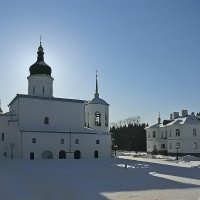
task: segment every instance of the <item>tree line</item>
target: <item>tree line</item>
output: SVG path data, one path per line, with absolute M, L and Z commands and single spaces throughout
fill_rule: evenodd
M 112 133 L 113 147 L 113 151 L 116 147 L 118 150 L 137 151 L 146 151 L 146 134 L 145 127 L 148 126 L 143 123 L 141 125 L 140 121 L 141 121 L 140 117 L 130 117 L 125 120 L 122 120 L 117 123 L 111 123 L 110 132 Z

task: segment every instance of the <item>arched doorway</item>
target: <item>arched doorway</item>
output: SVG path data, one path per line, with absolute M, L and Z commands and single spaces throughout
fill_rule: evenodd
M 30 154 L 30 159 L 33 160 L 34 160 L 34 153 L 32 151 Z
M 81 157 L 81 152 L 78 150 L 77 149 L 74 153 L 74 159 L 80 159 Z
M 98 158 L 99 156 L 99 154 L 97 150 L 95 151 L 94 152 L 94 158 Z
M 44 151 L 42 154 L 42 158 L 45 159 L 53 159 L 53 153 L 50 151 Z
M 63 150 L 59 152 L 59 159 L 66 159 L 66 152 Z

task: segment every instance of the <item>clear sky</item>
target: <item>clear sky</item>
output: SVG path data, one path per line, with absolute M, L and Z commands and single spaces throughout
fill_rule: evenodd
M 54 79 L 54 96 L 58 97 L 91 100 L 95 91 L 95 78 L 96 68 L 99 72 L 99 95 L 110 104 L 110 121 L 114 122 L 132 116 L 141 116 L 142 122 L 151 124 L 156 123 L 159 111 L 162 119 L 168 118 L 171 112 L 185 109 L 196 112 L 200 112 L 200 0 L 194 0 L 41 0 L 28 1 L 24 0 L 0 0 L 0 76 L 0 95 L 3 110 L 8 111 L 7 106 L 17 93 L 27 94 L 28 88 L 27 76 L 29 75 L 29 67 L 36 61 L 40 35 L 44 35 L 42 43 L 45 53 L 45 62 L 51 66 Z

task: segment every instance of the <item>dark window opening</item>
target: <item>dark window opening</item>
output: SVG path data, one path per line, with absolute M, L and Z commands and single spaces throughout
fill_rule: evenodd
M 64 139 L 61 139 L 61 144 L 64 144 Z
M 44 119 L 44 124 L 49 124 L 49 119 L 50 118 L 46 117 Z
M 99 158 L 99 156 L 98 151 L 94 151 L 94 158 Z
M 35 87 L 33 87 L 33 96 L 35 93 Z
M 96 112 L 95 115 L 95 125 L 97 126 L 101 126 L 101 114 L 98 112 Z
M 1 135 L 1 141 L 4 141 L 5 137 L 3 132 Z
M 108 114 L 105 114 L 105 126 L 108 127 Z
M 30 159 L 33 160 L 34 160 L 34 153 L 32 151 L 30 154 Z
M 96 144 L 100 144 L 100 141 L 98 140 L 96 140 Z
M 62 151 L 59 152 L 59 159 L 66 159 L 66 152 L 62 150 Z
M 75 144 L 79 144 L 79 139 L 76 139 L 75 142 Z
M 74 153 L 74 159 L 80 159 L 81 157 L 81 152 L 78 150 L 77 149 Z
M 36 143 L 36 139 L 34 137 L 32 140 L 32 143 Z
M 179 137 L 180 135 L 180 130 L 178 129 L 176 129 L 176 136 Z
M 153 132 L 153 136 L 155 139 L 156 135 L 156 132 L 154 130 Z
M 42 154 L 42 158 L 45 159 L 53 159 L 53 153 L 50 151 L 44 151 Z

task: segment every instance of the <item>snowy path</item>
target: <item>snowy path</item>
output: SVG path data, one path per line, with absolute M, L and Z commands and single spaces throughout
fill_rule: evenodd
M 176 165 L 164 164 L 163 161 L 159 161 L 154 162 L 149 159 L 140 160 L 141 158 L 134 159 L 127 157 L 111 159 L 75 160 L 33 160 L 0 160 L 0 200 L 86 200 L 103 200 L 107 199 L 116 200 L 124 200 L 128 199 L 141 200 L 167 200 L 171 199 L 196 200 L 200 200 L 200 168 L 196 167 L 192 167 L 189 163 L 176 163 Z M 124 167 L 126 163 L 127 168 Z

